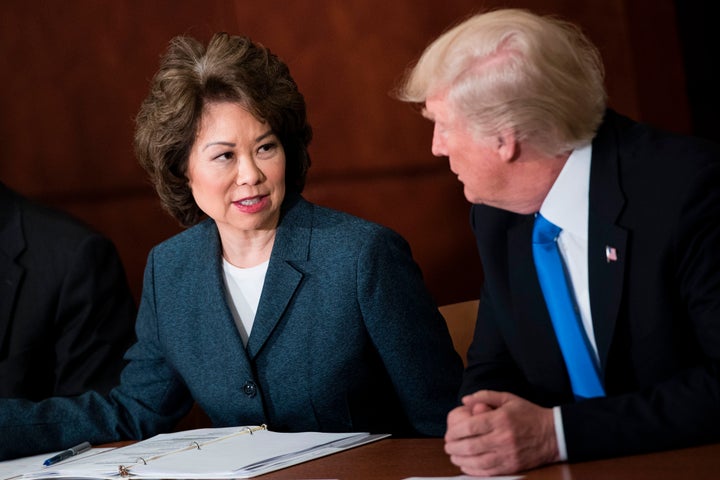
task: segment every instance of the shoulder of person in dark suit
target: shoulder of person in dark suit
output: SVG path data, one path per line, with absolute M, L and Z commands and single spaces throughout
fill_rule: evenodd
M 111 240 L 69 214 L 34 202 L 0 184 L 0 203 L 4 206 L 0 215 L 0 262 L 3 266 L 3 283 L 0 295 L 0 396 L 39 399 L 51 396 L 75 395 L 88 390 L 107 392 L 118 382 L 125 351 L 134 340 L 134 325 L 136 307 L 119 254 Z

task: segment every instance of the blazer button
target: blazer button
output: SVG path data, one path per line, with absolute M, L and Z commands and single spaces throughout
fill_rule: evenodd
M 243 391 L 248 397 L 253 398 L 257 393 L 257 385 L 252 381 L 247 381 L 243 386 Z

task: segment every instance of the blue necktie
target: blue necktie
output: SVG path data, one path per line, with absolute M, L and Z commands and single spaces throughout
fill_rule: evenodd
M 534 261 L 541 287 L 559 344 L 566 364 L 574 394 L 577 400 L 605 395 L 596 363 L 591 355 L 590 346 L 579 318 L 560 254 L 556 239 L 562 229 L 547 220 L 538 213 L 535 220 L 532 241 Z

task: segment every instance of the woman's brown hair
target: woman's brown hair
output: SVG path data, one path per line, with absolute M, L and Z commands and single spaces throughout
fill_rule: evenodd
M 136 119 L 135 150 L 139 162 L 148 173 L 164 208 L 185 227 L 196 224 L 204 215 L 195 202 L 186 175 L 189 153 L 194 142 L 203 112 L 204 105 L 211 102 L 232 102 L 240 104 L 260 120 L 267 122 L 282 144 L 286 159 L 286 188 L 289 193 L 300 193 L 303 189 L 307 172 L 311 162 L 307 148 L 312 136 L 312 129 L 307 121 L 305 101 L 290 73 L 286 64 L 262 45 L 252 42 L 248 37 L 215 34 L 206 47 L 192 37 L 180 36 L 172 39 L 152 82 L 149 94 L 142 104 Z

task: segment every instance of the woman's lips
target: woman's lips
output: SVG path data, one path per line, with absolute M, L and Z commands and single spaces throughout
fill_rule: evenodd
M 269 200 L 269 195 L 257 195 L 259 196 L 248 197 L 232 202 L 241 212 L 248 213 L 257 213 L 265 208 Z

